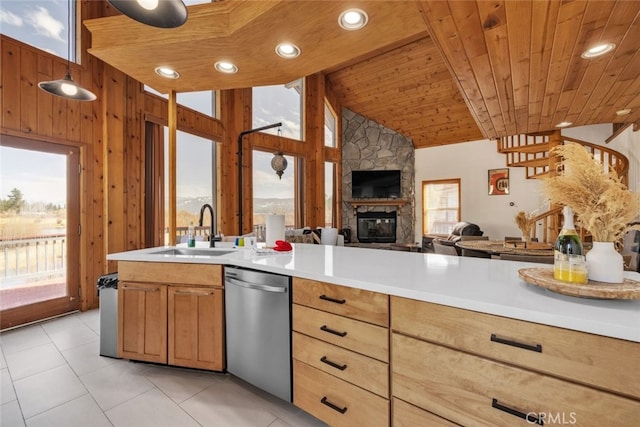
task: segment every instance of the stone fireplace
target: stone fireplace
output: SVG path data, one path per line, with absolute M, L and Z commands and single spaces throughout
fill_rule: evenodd
M 395 235 L 394 243 L 409 243 L 414 241 L 415 207 L 414 184 L 415 176 L 414 170 L 415 160 L 415 152 L 412 141 L 408 138 L 358 114 L 343 107 L 342 114 L 343 127 L 342 156 L 342 226 L 351 228 L 355 243 L 365 243 L 359 237 L 357 232 L 359 225 L 358 218 L 360 214 L 382 213 L 396 216 L 394 229 Z M 401 170 L 401 193 L 396 204 L 387 199 L 381 199 L 378 205 L 374 200 L 365 205 L 361 203 L 357 207 L 352 204 L 352 170 Z

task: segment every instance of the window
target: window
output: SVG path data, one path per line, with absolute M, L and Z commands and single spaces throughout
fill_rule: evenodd
M 336 131 L 336 127 L 337 119 L 335 114 L 327 102 L 325 102 L 324 117 L 324 124 L 325 146 L 335 148 L 337 145 Z
M 193 110 L 212 117 L 216 117 L 215 105 L 216 101 L 216 91 L 200 91 L 196 92 L 185 92 L 176 94 L 176 100 L 177 104 L 187 107 Z M 168 94 L 161 93 L 149 86 L 145 85 L 144 90 L 148 92 L 159 96 L 168 100 Z
M 422 181 L 422 187 L 423 213 L 423 234 L 449 234 L 452 230 L 454 225 L 460 221 L 460 179 L 450 179 L 446 180 Z
M 325 227 L 333 227 L 335 218 L 334 217 L 334 189 L 335 164 L 331 162 L 325 162 Z
M 276 135 L 280 129 L 282 136 L 298 140 L 302 140 L 303 136 L 302 129 L 302 100 L 303 80 L 299 79 L 291 83 L 283 85 L 255 87 L 253 89 L 253 129 L 280 122 L 282 123 L 282 127 L 269 129 L 264 132 Z
M 255 150 L 253 150 L 253 225 L 266 225 L 266 215 L 273 214 L 280 214 L 285 215 L 285 225 L 288 227 L 296 227 L 296 217 L 294 201 L 296 188 L 295 184 L 296 166 L 294 157 L 288 156 L 283 156 L 286 158 L 288 165 L 281 178 L 278 177 L 271 166 L 271 161 L 273 157 L 273 153 Z
M 67 1 L 62 2 L 46 0 L 16 1 L 2 1 L 2 8 L 0 12 L 1 32 L 6 35 L 35 47 L 66 59 L 68 55 L 68 14 Z M 70 60 L 75 62 L 75 37 L 71 36 L 71 55 Z M 76 2 L 71 0 L 71 17 L 76 16 L 75 12 Z M 71 35 L 75 34 L 75 20 L 71 18 Z

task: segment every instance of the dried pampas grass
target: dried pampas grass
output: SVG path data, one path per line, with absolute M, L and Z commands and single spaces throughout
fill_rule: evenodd
M 527 241 L 529 241 L 531 237 L 531 227 L 532 225 L 531 220 L 533 217 L 533 215 L 528 215 L 523 211 L 519 211 L 515 218 L 515 222 L 519 229 L 521 230 L 523 238 Z
M 569 206 L 577 216 L 579 225 L 590 231 L 594 241 L 603 242 L 613 242 L 621 238 L 628 229 L 637 228 L 628 226 L 640 213 L 640 200 L 639 195 L 633 193 L 621 182 L 615 171 L 606 172 L 603 165 L 595 159 L 584 147 L 576 143 L 570 143 L 552 148 L 551 153 L 563 158 L 558 166 L 560 175 L 542 181 L 542 191 L 549 197 L 551 202 Z

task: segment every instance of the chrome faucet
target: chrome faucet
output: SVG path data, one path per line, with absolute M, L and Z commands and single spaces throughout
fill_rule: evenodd
M 199 222 L 199 226 L 203 225 L 204 210 L 209 210 L 211 217 L 210 230 L 209 237 L 210 247 L 215 247 L 215 241 L 219 241 L 222 240 L 218 237 L 216 237 L 215 230 L 216 229 L 215 224 L 215 214 L 212 206 L 208 204 L 204 204 L 200 209 Z

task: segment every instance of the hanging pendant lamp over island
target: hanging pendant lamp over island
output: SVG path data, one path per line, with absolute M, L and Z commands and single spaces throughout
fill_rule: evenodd
M 183 25 L 186 21 L 188 16 L 188 12 L 186 7 L 182 0 L 108 0 L 108 2 L 123 14 L 141 23 L 152 26 L 162 28 L 175 28 Z
M 44 91 L 54 95 L 66 98 L 71 100 L 86 101 L 92 101 L 98 98 L 95 94 L 74 82 L 71 76 L 70 62 L 71 50 L 71 0 L 67 0 L 68 13 L 67 32 L 68 37 L 67 38 L 67 72 L 64 78 L 51 81 L 39 82 L 38 87 Z

